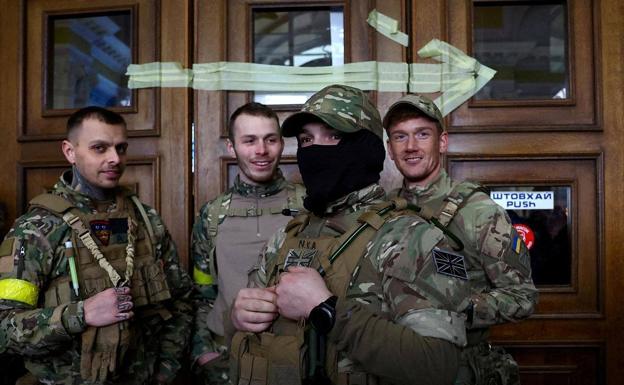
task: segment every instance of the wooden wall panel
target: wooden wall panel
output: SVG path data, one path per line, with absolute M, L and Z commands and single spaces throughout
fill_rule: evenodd
M 24 53 L 22 66 L 23 74 L 23 85 L 26 91 L 22 93 L 19 139 L 25 141 L 63 139 L 67 117 L 75 110 L 49 110 L 43 105 L 47 70 L 46 63 L 47 41 L 48 37 L 45 28 L 50 17 L 60 15 L 77 15 L 90 13 L 122 10 L 130 12 L 133 19 L 132 54 L 135 63 L 159 61 L 159 24 L 158 1 L 154 0 L 131 1 L 127 0 L 98 0 L 86 2 L 42 0 L 31 0 L 24 4 L 23 12 L 25 33 L 22 37 Z M 160 109 L 159 102 L 160 88 L 131 91 L 133 106 L 126 108 L 112 108 L 124 116 L 128 123 L 129 136 L 151 136 L 159 134 L 160 126 L 159 113 Z
M 600 278 L 604 275 L 604 266 L 601 243 L 602 239 L 602 229 L 598 224 L 602 223 L 601 196 L 599 188 L 603 183 L 602 170 L 602 154 L 543 156 L 488 157 L 475 155 L 467 157 L 457 154 L 448 155 L 448 168 L 451 176 L 459 180 L 476 180 L 488 186 L 570 186 L 572 195 L 570 213 L 572 219 L 571 242 L 572 257 L 571 261 L 572 273 L 571 286 L 540 287 L 540 297 L 534 318 L 601 318 L 604 310 L 604 286 Z
M 514 356 L 520 367 L 521 384 L 544 385 L 598 385 L 604 383 L 605 371 L 605 354 L 604 344 L 599 342 L 573 341 L 569 341 L 562 343 L 546 343 L 507 345 L 505 349 Z

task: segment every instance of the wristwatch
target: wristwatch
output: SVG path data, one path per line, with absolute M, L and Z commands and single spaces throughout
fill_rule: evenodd
M 308 319 L 312 326 L 318 334 L 324 335 L 328 334 L 331 330 L 335 322 L 336 312 L 335 308 L 337 301 L 337 296 L 331 296 L 326 300 L 313 308 L 309 315 Z

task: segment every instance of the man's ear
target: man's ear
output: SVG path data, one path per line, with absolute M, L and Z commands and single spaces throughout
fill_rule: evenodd
M 65 157 L 70 164 L 75 164 L 75 152 L 74 145 L 68 140 L 63 140 L 62 145 L 62 151 Z
M 389 138 L 386 142 L 386 146 L 388 155 L 390 158 L 390 159 L 394 161 L 394 155 L 391 144 Z
M 232 157 L 237 158 L 236 153 L 234 147 L 234 145 L 230 139 L 226 139 L 226 144 L 228 152 Z
M 447 152 L 448 148 L 448 134 L 445 130 L 440 136 L 439 139 L 439 143 L 440 153 L 443 154 Z

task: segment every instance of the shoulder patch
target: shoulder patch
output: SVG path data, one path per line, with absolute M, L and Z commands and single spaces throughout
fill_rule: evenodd
M 467 270 L 464 256 L 462 255 L 442 250 L 438 248 L 434 248 L 432 251 L 434 261 L 437 273 L 445 275 L 464 280 L 468 280 Z

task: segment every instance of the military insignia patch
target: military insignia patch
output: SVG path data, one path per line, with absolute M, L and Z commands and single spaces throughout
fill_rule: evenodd
M 110 240 L 111 232 L 111 226 L 109 220 L 95 220 L 90 222 L 91 231 L 100 242 L 104 246 L 108 246 Z
M 457 278 L 464 280 L 468 280 L 467 270 L 466 268 L 464 256 L 460 254 L 456 254 L 436 248 L 433 251 L 433 257 L 437 273 Z
M 521 241 L 520 237 L 516 235 L 517 236 L 514 236 L 512 243 L 512 248 L 516 254 L 519 254 L 521 249 Z
M 316 249 L 298 249 L 291 249 L 289 250 L 284 263 L 284 270 L 291 266 L 298 266 L 309 267 L 313 259 L 316 255 L 317 251 Z

